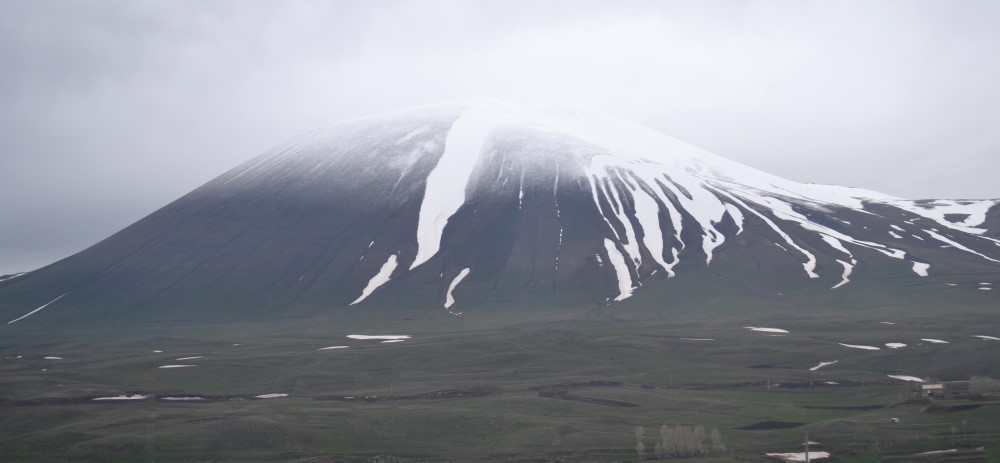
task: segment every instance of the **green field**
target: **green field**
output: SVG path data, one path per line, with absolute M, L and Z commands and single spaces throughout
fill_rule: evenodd
M 438 311 L 416 317 L 404 311 L 356 312 L 306 320 L 228 325 L 174 323 L 153 328 L 108 326 L 85 331 L 7 334 L 0 346 L 0 461 L 345 461 L 393 461 L 376 455 L 391 455 L 407 461 L 638 461 L 636 426 L 643 426 L 644 458 L 683 458 L 687 461 L 771 461 L 765 453 L 800 452 L 805 434 L 840 462 L 913 461 L 1000 462 L 1000 398 L 968 395 L 965 381 L 972 376 L 1000 377 L 1000 342 L 972 337 L 1000 333 L 1000 324 L 990 314 L 955 313 L 948 316 L 892 311 L 779 311 L 755 319 L 756 311 L 667 312 L 633 309 L 626 304 L 571 317 L 562 312 L 518 312 L 490 318 L 473 314 L 458 318 Z M 660 427 L 703 429 L 703 455 L 660 449 Z M 914 395 L 915 384 L 890 378 L 889 373 L 946 382 L 948 395 L 934 401 Z M 351 334 L 412 336 L 398 343 L 346 338 Z M 774 327 L 790 331 L 782 336 L 748 330 L 743 326 Z M 144 395 L 140 400 L 91 400 L 122 395 Z M 880 346 L 878 351 L 847 348 L 837 343 Z M 886 342 L 906 343 L 906 348 L 886 349 Z M 955 452 L 914 456 L 922 452 L 951 449 Z M 920 338 L 947 339 L 948 344 L 932 344 Z M 176 396 L 199 397 L 193 401 L 166 400 Z M 187 364 L 193 367 L 159 369 L 170 364 Z M 707 439 L 714 427 L 721 442 Z M 813 372 L 810 367 L 837 360 Z M 261 400 L 263 394 L 288 394 Z

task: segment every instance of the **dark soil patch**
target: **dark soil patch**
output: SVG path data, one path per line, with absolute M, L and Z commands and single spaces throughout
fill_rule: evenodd
M 576 396 L 570 396 L 568 391 L 544 391 L 538 393 L 538 397 L 548 398 L 552 398 L 575 401 L 613 407 L 639 407 L 639 405 L 633 403 L 615 400 L 590 397 Z
M 553 385 L 543 386 L 537 386 L 529 388 L 529 390 L 556 390 L 573 389 L 599 387 L 620 387 L 624 385 L 624 383 L 617 381 L 613 381 L 591 380 L 592 381 L 580 382 L 573 382 L 561 383 Z
M 788 422 L 768 420 L 752 424 L 747 426 L 736 428 L 742 430 L 762 430 L 785 429 L 800 427 L 805 425 L 807 423 Z
M 882 409 L 887 407 L 880 405 L 851 406 L 799 406 L 802 408 L 809 409 L 832 410 L 869 410 Z
M 456 390 L 440 390 L 420 394 L 403 396 L 323 396 L 315 397 L 314 400 L 329 401 L 338 401 L 353 402 L 357 401 L 376 402 L 398 401 L 421 400 L 431 400 L 454 399 L 481 397 L 489 395 L 487 392 L 479 392 Z

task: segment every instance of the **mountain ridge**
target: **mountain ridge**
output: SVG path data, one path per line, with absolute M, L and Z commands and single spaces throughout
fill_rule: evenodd
M 998 200 L 905 200 L 859 188 L 797 183 L 725 159 L 621 119 L 588 110 L 474 99 L 416 108 L 349 120 L 306 134 L 242 164 L 89 249 L 37 271 L 0 282 L 0 312 L 9 326 L 48 317 L 143 319 L 181 315 L 196 318 L 214 310 L 226 317 L 304 314 L 384 304 L 435 307 L 457 317 L 483 302 L 516 305 L 527 300 L 593 307 L 641 296 L 645 285 L 667 285 L 686 266 L 711 266 L 741 262 L 733 281 L 780 276 L 790 288 L 807 287 L 815 291 L 845 290 L 869 268 L 918 279 L 939 273 L 988 273 L 1000 270 L 1000 243 L 997 239 Z

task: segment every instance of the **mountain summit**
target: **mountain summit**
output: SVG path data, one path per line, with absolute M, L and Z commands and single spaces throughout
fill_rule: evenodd
M 633 123 L 590 110 L 477 99 L 416 108 L 350 120 L 305 135 L 242 164 L 85 251 L 34 272 L 0 281 L 0 315 L 8 326 L 111 319 L 136 321 L 287 317 L 342 310 L 375 310 L 379 307 L 443 311 L 458 316 L 482 311 L 550 307 L 587 310 L 617 303 L 669 306 L 672 300 L 710 299 L 722 288 L 753 295 L 845 292 L 858 285 L 882 284 L 904 287 L 951 279 L 962 282 L 1000 271 L 999 200 L 904 200 L 864 189 L 797 183 L 730 161 Z

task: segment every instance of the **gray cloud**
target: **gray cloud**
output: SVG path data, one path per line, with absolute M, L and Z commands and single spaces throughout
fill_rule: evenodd
M 988 1 L 941 2 L 931 1 L 701 1 L 697 2 L 509 1 L 83 1 L 0 2 L 0 153 L 0 273 L 33 269 L 88 246 L 250 157 L 301 132 L 345 118 L 409 106 L 480 95 L 513 99 L 563 101 L 596 107 L 646 125 L 726 157 L 794 180 L 859 186 L 905 197 L 1000 197 L 993 172 L 1000 171 L 1000 102 L 999 3 Z

